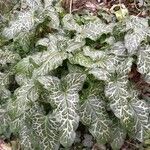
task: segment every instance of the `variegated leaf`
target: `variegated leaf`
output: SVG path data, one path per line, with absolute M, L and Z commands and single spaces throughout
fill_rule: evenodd
M 20 58 L 20 56 L 19 55 L 7 50 L 4 50 L 0 49 L 0 64 L 4 65 L 8 63 L 12 63 L 12 64 L 19 60 Z
M 22 32 L 18 34 L 14 39 L 14 48 L 18 50 L 19 48 L 19 51 L 29 52 L 30 48 L 30 45 L 34 38 L 33 35 L 32 37 L 33 32 L 28 33 L 26 32 Z
M 33 115 L 33 129 L 37 136 L 39 140 L 40 148 L 40 149 L 44 150 L 48 150 L 52 149 L 54 150 L 58 150 L 59 146 L 59 131 L 58 129 L 60 125 L 59 119 L 57 122 L 57 119 L 55 115 L 53 114 L 49 114 L 46 116 L 45 116 L 42 114 L 38 112 Z
M 116 121 L 112 123 L 114 123 L 114 127 L 111 129 L 113 129 L 112 133 L 113 133 L 112 139 L 111 146 L 114 150 L 119 150 L 124 143 L 124 141 L 126 137 L 126 131 L 125 130 L 120 124 L 117 120 L 113 120 Z
M 98 68 L 96 67 L 100 68 L 105 69 L 110 73 L 114 73 L 117 67 L 119 61 L 119 57 L 109 54 L 107 52 L 95 50 L 93 48 L 93 50 L 89 47 L 84 47 L 83 50 L 84 55 L 91 58 L 93 61 L 93 63 L 91 67 L 94 68 Z
M 92 67 L 93 63 L 92 59 L 88 58 L 90 57 L 83 56 L 85 55 L 81 52 L 76 53 L 75 55 L 71 55 L 70 53 L 68 60 L 69 58 L 70 63 L 74 64 L 78 64 L 85 67 L 90 68 Z
M 32 57 L 33 59 L 37 64 L 38 61 L 39 65 L 38 63 L 39 67 L 38 68 L 34 70 L 33 75 L 35 77 L 43 75 L 46 75 L 51 71 L 55 69 L 62 64 L 63 60 L 65 60 L 67 58 L 67 54 L 64 52 L 54 51 L 56 52 L 44 51 L 46 52 L 38 53 L 37 53 L 35 57 Z
M 21 87 L 16 90 L 14 94 L 16 98 L 13 102 L 12 100 L 8 105 L 8 108 L 11 116 L 12 118 L 16 118 L 27 113 L 27 112 L 31 107 L 30 105 L 38 99 L 38 88 L 39 87 L 35 86 L 34 82 L 30 80 L 31 81 L 29 81 L 21 86 Z
M 40 39 L 37 43 L 36 45 L 41 45 L 47 47 L 47 50 L 52 51 L 58 51 L 58 45 L 57 47 L 58 41 L 58 40 L 57 36 L 51 35 L 49 34 L 47 38 Z
M 25 84 L 26 83 L 30 82 L 30 77 L 26 76 L 25 74 L 19 73 L 15 75 L 15 80 L 17 83 L 17 84 L 21 86 Z
M 11 92 L 7 89 L 10 82 L 9 75 L 10 77 L 10 72 L 6 73 L 1 73 L 0 71 L 0 104 L 7 101 L 4 101 L 8 99 L 9 99 L 11 95 Z
M 111 24 L 105 25 L 107 24 L 102 23 L 102 21 L 98 19 L 96 19 L 96 20 L 92 22 L 93 21 L 91 21 L 83 27 L 83 31 L 82 29 L 81 35 L 82 33 L 84 37 L 89 38 L 93 40 L 95 40 L 101 36 L 101 35 L 105 33 L 105 34 L 110 33 L 112 32 L 114 25 L 115 24 Z
M 85 67 L 90 68 L 97 68 L 106 69 L 106 71 L 110 73 L 114 73 L 117 67 L 119 60 L 120 59 L 116 56 L 112 55 L 106 55 L 108 54 L 102 51 L 91 50 L 87 47 L 85 48 L 84 48 L 83 52 L 79 52 L 73 55 L 71 55 L 70 53 L 69 58 L 70 63 L 74 64 L 78 64 Z
M 10 72 L 6 73 L 4 73 L 0 72 L 0 85 L 3 86 L 7 86 L 9 83 L 9 78 Z
M 144 78 L 146 82 L 148 82 L 150 85 L 150 72 L 146 74 L 145 78 Z
M 75 137 L 75 130 L 77 129 L 79 121 L 79 117 L 76 111 L 77 111 L 77 107 L 79 99 L 78 91 L 81 90 L 83 83 L 85 79 L 85 75 L 83 75 L 79 73 L 71 73 L 73 74 L 69 74 L 60 81 L 58 78 L 50 76 L 40 77 L 38 79 L 39 82 L 47 89 L 51 92 L 50 96 L 51 100 L 51 104 L 56 107 L 55 111 L 56 113 L 56 117 L 60 122 L 60 128 L 59 126 L 60 134 L 60 143 L 64 146 L 66 147 L 71 146 L 74 141 Z
M 33 136 L 33 131 L 31 127 L 30 128 L 26 125 L 24 123 L 21 127 L 20 132 L 19 130 L 19 135 L 21 147 L 25 150 L 32 150 L 37 147 L 33 147 L 33 145 L 36 146 L 32 143 L 35 143 L 39 146 L 38 144 L 40 143 L 37 143 L 37 138 L 36 140 L 34 134 Z M 22 121 L 24 121 L 23 119 Z
M 136 52 L 136 51 L 140 45 L 140 43 L 148 36 L 146 35 L 150 35 L 148 21 L 147 19 L 135 16 L 129 16 L 131 17 L 126 20 L 126 30 L 133 30 L 133 33 L 127 33 L 125 36 L 125 45 L 130 55 L 131 54 L 135 54 Z
M 130 109 L 130 104 L 127 100 L 127 99 L 120 98 L 116 100 L 112 100 L 111 104 L 110 105 L 111 108 L 117 118 L 119 118 L 122 125 L 123 126 L 129 131 L 129 132 L 133 130 L 134 120 L 133 122 L 134 116 L 133 118 L 134 114 L 131 108 Z
M 32 73 L 35 67 L 34 66 L 32 62 L 31 64 L 31 58 L 29 57 L 25 57 L 27 58 L 23 58 L 20 62 L 17 63 L 15 67 L 15 71 L 17 74 L 18 75 L 23 75 L 25 77 L 26 76 L 27 77 L 31 77 L 32 75 Z
M 127 80 L 128 73 L 130 72 L 132 65 L 134 61 L 135 60 L 131 57 L 125 57 L 127 58 L 119 62 L 119 66 L 118 64 L 116 71 L 117 69 L 118 74 L 119 74 L 124 77 L 125 75 Z
M 133 16 L 129 16 L 131 17 L 127 19 L 126 22 L 126 30 L 133 29 L 134 29 L 135 32 L 138 32 L 139 29 L 142 33 L 142 29 L 143 31 L 144 32 L 146 33 L 147 28 L 148 30 L 149 25 L 148 24 L 148 20 L 145 18 L 135 16 L 131 15 Z
M 45 8 L 51 6 L 52 6 L 52 5 L 54 1 L 55 0 L 44 0 L 44 4 Z
M 110 98 L 111 99 L 117 100 L 121 98 L 125 99 L 128 95 L 127 86 L 127 81 L 125 76 L 122 77 L 122 78 L 112 81 L 109 82 L 106 87 L 105 92 L 106 96 Z
M 7 130 L 8 130 L 9 124 L 11 120 L 10 119 L 9 115 L 7 113 L 7 106 L 5 105 L 0 105 L 0 123 L 1 121 L 0 128 L 0 135 L 9 134 Z
M 97 61 L 101 60 L 102 61 L 107 59 L 107 53 L 106 53 L 103 51 L 96 50 L 89 48 L 91 47 L 86 46 L 84 47 L 83 48 L 84 55 L 90 57 L 93 61 Z
M 120 62 L 120 57 L 112 55 L 108 55 L 106 60 L 105 63 L 106 68 L 108 72 L 113 74 L 114 72 L 115 74 L 115 70 L 116 71 L 118 66 Z M 98 61 L 97 63 L 99 68 L 99 62 L 101 65 L 101 61 Z M 105 70 L 105 67 L 104 68 Z
M 21 7 L 24 8 L 28 8 L 32 10 L 36 10 L 42 8 L 42 4 L 41 0 L 21 0 Z
M 3 102 L 5 103 L 7 99 L 9 99 L 11 97 L 11 93 L 5 86 L 1 86 L 0 84 L 0 103 L 4 103 Z
M 80 112 L 81 122 L 89 127 L 89 130 L 90 132 L 98 142 L 103 143 L 104 143 L 110 140 L 111 136 L 111 131 L 110 127 L 112 122 L 111 121 L 109 118 L 108 114 L 107 114 L 104 101 L 100 99 L 98 92 L 100 92 L 100 88 L 99 90 L 97 84 L 94 85 L 96 86 L 91 87 L 88 94 L 86 99 L 85 99 L 83 104 L 81 104 L 80 108 Z
M 114 113 L 117 118 L 121 119 L 121 121 L 124 126 L 130 130 L 131 126 L 133 123 L 133 112 L 130 107 L 130 103 L 128 101 L 128 96 L 129 94 L 127 88 L 128 90 L 127 85 L 127 80 L 123 79 L 119 79 L 121 80 L 109 82 L 106 87 L 105 90 L 105 94 L 110 100 L 110 107 Z
M 139 72 L 143 74 L 146 74 L 150 73 L 150 46 L 146 46 L 148 47 L 143 47 L 139 48 L 138 55 L 138 62 L 137 63 Z
M 125 45 L 127 49 L 129 54 L 131 55 L 136 54 L 138 47 L 139 45 L 140 47 L 140 44 L 144 38 L 146 36 L 139 33 L 133 33 L 131 34 L 126 34 L 125 37 Z
M 81 35 L 77 35 L 76 37 L 72 39 L 67 42 L 67 47 L 66 51 L 68 52 L 72 52 L 73 53 L 80 50 L 85 44 L 85 41 Z
M 150 112 L 149 111 L 149 107 L 147 103 L 143 100 L 140 100 L 136 99 L 138 100 L 133 99 L 131 103 L 132 108 L 134 113 L 135 129 L 135 138 L 142 142 L 143 142 L 144 138 L 144 136 L 146 129 L 150 130 L 149 125 L 150 125 L 149 122 L 149 116 Z
M 114 43 L 114 42 L 113 40 L 113 45 L 111 49 L 110 53 L 114 54 L 118 56 L 126 56 L 126 48 L 124 44 L 124 43 L 119 41 L 119 42 Z
M 9 27 L 5 27 L 2 33 L 6 38 L 11 39 L 12 39 L 20 33 L 23 32 L 29 32 L 34 26 L 34 15 L 32 11 L 26 11 L 24 12 L 20 12 L 18 15 L 18 19 L 10 22 Z
M 74 19 L 73 15 L 71 14 L 66 14 L 63 19 L 62 22 L 63 20 L 63 25 L 64 29 L 71 31 L 75 30 L 76 32 L 81 33 L 82 29 L 82 27 L 78 25 Z
M 60 81 L 57 77 L 47 76 L 41 76 L 43 77 L 39 77 L 38 80 L 43 86 L 43 87 L 49 91 L 53 92 L 51 93 L 57 93 L 55 92 L 59 91 L 61 82 Z
M 68 40 L 70 39 L 64 36 L 66 35 L 61 34 L 63 35 L 54 34 L 53 36 L 53 34 L 49 34 L 46 38 L 43 38 L 38 41 L 36 45 L 41 45 L 47 47 L 47 50 L 53 52 L 60 51 L 64 51 L 66 49 Z
M 37 41 L 36 46 L 40 45 L 43 46 L 48 47 L 49 46 L 49 42 L 52 42 L 48 39 L 50 38 L 45 38 L 47 37 L 43 38 Z
M 95 77 L 99 80 L 103 80 L 107 82 L 109 81 L 109 77 L 110 75 L 108 71 L 104 69 L 100 68 L 94 68 L 90 70 L 89 69 L 89 74 L 95 75 L 93 76 Z
M 53 8 L 55 7 L 49 7 L 51 6 L 47 7 L 49 6 L 45 7 L 45 9 L 43 13 L 43 15 L 45 18 L 48 17 L 50 18 L 50 23 L 49 24 L 51 28 L 55 29 L 59 29 L 60 22 L 58 12 L 55 12 L 57 11 Z
M 11 132 L 16 133 L 18 133 L 21 146 L 24 150 L 40 149 L 39 140 L 35 134 L 32 126 L 33 116 L 37 110 L 38 108 L 40 112 L 40 106 L 39 108 L 37 104 L 35 101 L 33 105 L 33 103 L 31 104 L 30 102 L 30 107 L 28 103 L 28 110 L 23 112 L 18 117 L 14 116 L 12 116 L 14 115 L 10 113 L 13 111 L 9 112 L 9 115 L 11 118 L 10 128 Z M 8 110 L 10 111 L 10 109 L 8 106 Z M 11 106 L 11 105 L 12 104 L 8 105 Z M 10 102 L 11 104 L 11 101 Z

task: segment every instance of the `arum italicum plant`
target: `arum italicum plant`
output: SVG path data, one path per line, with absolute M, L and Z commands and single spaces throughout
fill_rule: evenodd
M 114 150 L 119 149 L 122 145 L 126 137 L 139 140 L 141 143 L 150 133 L 150 102 L 148 96 L 143 96 L 139 99 L 140 92 L 127 78 L 133 64 L 137 64 L 137 69 L 146 83 L 150 83 L 150 46 L 149 42 L 150 32 L 149 17 L 143 18 L 136 16 L 128 15 L 120 21 L 114 20 L 112 16 L 103 12 L 99 15 L 95 16 L 89 13 L 81 15 L 65 13 L 59 0 L 26 0 L 6 1 L 2 0 L 0 3 L 1 12 L 0 33 L 1 31 L 0 44 L 0 134 L 1 138 L 9 138 L 12 134 L 18 137 L 20 141 L 22 149 L 27 150 L 57 150 L 62 145 L 67 148 L 73 144 L 76 136 L 76 131 L 80 122 L 85 125 L 91 134 L 98 143 L 109 143 Z

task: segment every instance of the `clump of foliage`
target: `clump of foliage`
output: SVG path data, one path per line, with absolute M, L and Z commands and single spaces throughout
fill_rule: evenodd
M 121 20 L 117 20 L 113 15 L 109 15 L 103 11 L 94 16 L 88 12 L 82 14 L 72 14 L 66 13 L 62 7 L 60 1 L 52 0 L 28 0 L 4 1 L 0 2 L 1 13 L 0 20 L 0 31 L 1 33 L 0 42 L 0 134 L 1 138 L 10 138 L 12 135 L 20 139 L 22 149 L 27 150 L 58 150 L 61 144 L 64 148 L 68 148 L 74 143 L 79 122 L 85 125 L 91 134 L 98 143 L 109 143 L 113 149 L 119 149 L 123 144 L 126 137 L 143 142 L 146 137 L 150 134 L 150 102 L 149 94 L 150 90 L 149 86 L 150 82 L 150 23 L 149 17 L 143 18 L 126 14 Z M 132 76 L 131 81 L 129 79 L 129 74 L 132 70 L 132 65 L 136 65 L 136 71 L 141 75 L 137 79 L 146 83 L 146 87 Z M 139 90 L 137 83 L 144 88 Z M 3 10 L 5 4 L 7 7 Z

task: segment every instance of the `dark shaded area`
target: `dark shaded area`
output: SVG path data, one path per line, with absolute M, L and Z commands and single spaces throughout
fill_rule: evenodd
M 135 64 L 133 64 L 131 68 L 131 70 L 128 75 L 129 82 L 130 81 L 131 81 L 135 87 L 140 93 L 140 98 L 145 97 L 150 97 L 150 84 L 145 81 L 141 73 L 139 73 L 137 69 L 137 65 Z

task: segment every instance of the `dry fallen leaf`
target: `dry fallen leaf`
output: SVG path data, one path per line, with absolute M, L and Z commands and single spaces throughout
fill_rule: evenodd
M 9 144 L 3 143 L 2 145 L 1 143 L 0 150 L 12 150 L 11 146 Z
M 105 145 L 96 143 L 96 145 L 95 143 L 92 149 L 93 150 L 106 150 L 106 146 Z

